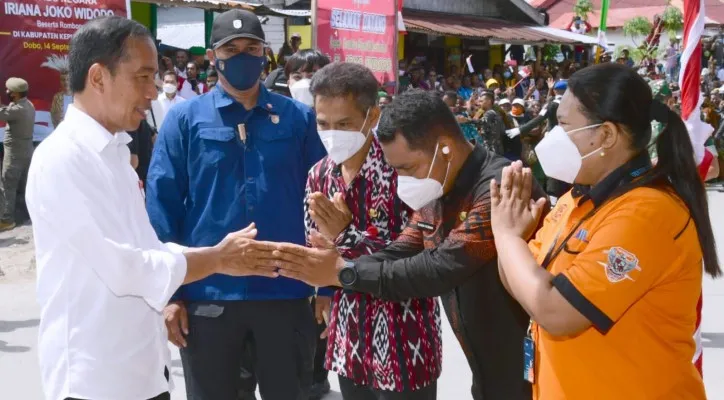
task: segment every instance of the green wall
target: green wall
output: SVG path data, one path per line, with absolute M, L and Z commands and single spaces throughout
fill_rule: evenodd
M 131 4 L 131 13 L 132 19 L 144 25 L 150 30 L 154 37 L 156 36 L 157 20 L 157 16 L 156 11 L 157 7 L 155 4 L 143 3 L 132 1 Z

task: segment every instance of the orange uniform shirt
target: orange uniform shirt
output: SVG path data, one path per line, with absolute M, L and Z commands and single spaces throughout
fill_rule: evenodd
M 637 188 L 613 199 L 610 194 L 620 186 L 622 178 L 633 172 L 629 169 L 617 171 L 587 193 L 577 192 L 577 188 L 562 197 L 546 218 L 543 226 L 529 245 L 538 262 L 542 264 L 547 255 L 559 247 L 568 234 L 595 206 L 599 207 L 595 214 L 583 222 L 560 252 L 547 266 L 554 277 L 552 283 L 572 305 L 592 322 L 593 326 L 572 337 L 553 337 L 540 326 L 533 324 L 533 337 L 536 344 L 534 398 L 542 400 L 651 399 L 706 399 L 703 382 L 692 361 L 696 347 L 692 335 L 696 321 L 696 307 L 702 284 L 702 255 L 695 226 L 683 202 L 673 194 L 651 188 Z

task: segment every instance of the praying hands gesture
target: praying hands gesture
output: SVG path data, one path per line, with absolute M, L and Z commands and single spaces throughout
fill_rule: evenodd
M 309 208 L 309 214 L 316 225 L 320 233 L 330 240 L 334 242 L 341 232 L 345 230 L 352 220 L 352 214 L 347 206 L 343 197 L 342 193 L 335 193 L 331 201 L 323 194 L 319 192 L 315 192 L 310 195 L 308 200 Z
M 522 168 L 522 161 L 516 161 L 504 168 L 500 185 L 493 179 L 490 184 L 491 206 L 491 223 L 494 236 L 513 235 L 527 240 L 532 234 L 537 226 L 546 202 L 545 197 L 535 200 L 531 199 L 532 185 L 532 173 L 530 168 Z

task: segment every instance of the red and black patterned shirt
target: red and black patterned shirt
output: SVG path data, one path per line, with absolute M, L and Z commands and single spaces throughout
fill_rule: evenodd
M 325 360 L 325 368 L 349 379 L 360 385 L 388 391 L 405 391 L 421 389 L 436 381 L 441 372 L 442 348 L 439 305 L 436 298 L 409 299 L 398 302 L 381 300 L 369 294 L 340 289 L 335 291 L 330 315 L 328 344 Z M 358 174 L 349 185 L 345 184 L 339 167 L 326 156 L 310 170 L 306 188 L 307 196 L 315 192 L 322 192 L 330 198 L 341 191 L 353 216 L 350 226 L 337 237 L 337 248 L 345 259 L 352 259 L 381 250 L 395 240 L 407 221 L 408 208 L 397 196 L 397 173 L 386 161 L 376 138 Z M 316 227 L 308 212 L 308 207 L 305 200 L 305 225 L 308 232 Z M 324 294 L 324 287 L 318 293 Z

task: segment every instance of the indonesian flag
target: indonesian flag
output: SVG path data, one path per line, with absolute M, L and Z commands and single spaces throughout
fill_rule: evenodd
M 681 58 L 682 67 L 679 78 L 679 85 L 681 89 L 681 116 L 685 123 L 691 139 L 702 182 L 713 160 L 713 156 L 707 151 L 704 144 L 713 131 L 713 127 L 701 120 L 701 106 L 703 102 L 703 97 L 700 91 L 700 83 L 702 52 L 702 47 L 700 41 L 705 25 L 705 11 L 704 0 L 684 0 L 683 6 L 684 14 L 684 36 L 683 40 L 684 46 Z M 702 300 L 701 294 L 697 306 L 697 321 L 694 336 L 696 347 L 693 361 L 698 370 L 702 375 L 702 361 L 703 353 L 701 337 L 701 322 Z
M 398 7 L 397 16 L 397 24 L 398 32 L 404 35 L 408 34 L 407 33 L 402 14 L 402 12 L 404 0 L 397 0 Z
M 518 75 L 522 78 L 520 79 L 524 79 L 528 78 L 531 74 L 531 71 L 530 67 L 526 66 L 523 67 L 518 70 Z

